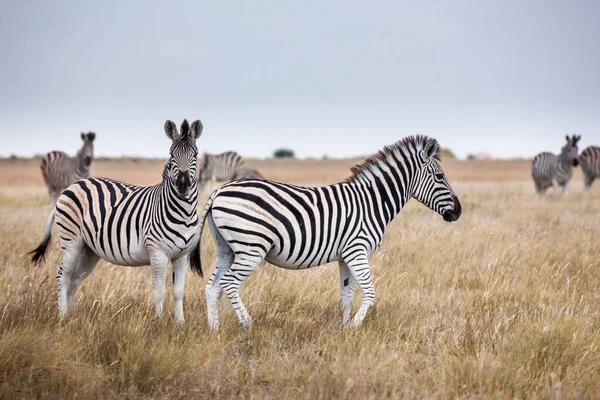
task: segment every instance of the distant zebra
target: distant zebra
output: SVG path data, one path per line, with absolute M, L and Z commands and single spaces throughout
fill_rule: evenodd
M 264 178 L 256 169 L 250 168 L 243 168 L 238 171 L 235 175 L 233 179 L 264 179 Z
M 600 147 L 591 146 L 583 150 L 580 156 L 580 162 L 584 177 L 585 190 L 589 191 L 593 182 L 595 178 L 600 176 Z
M 162 315 L 168 260 L 173 262 L 173 292 L 176 323 L 183 323 L 183 293 L 188 262 L 199 263 L 191 252 L 198 240 L 199 234 L 197 207 L 198 196 L 196 172 L 197 149 L 196 142 L 202 131 L 202 123 L 198 120 L 189 125 L 185 119 L 178 134 L 176 125 L 167 119 L 164 127 L 167 137 L 172 140 L 169 159 L 163 170 L 162 182 L 153 186 L 138 186 L 105 178 L 88 178 L 72 184 L 59 197 L 56 207 L 51 211 L 42 241 L 38 247 L 30 253 L 35 264 L 40 262 L 50 242 L 53 220 L 56 219 L 64 259 L 57 273 L 59 316 L 75 308 L 75 294 L 84 279 L 92 272 L 100 258 L 115 264 L 127 266 L 151 265 L 156 315 Z
M 93 157 L 93 144 L 96 134 L 92 132 L 85 133 L 81 132 L 81 137 L 84 142 L 83 147 L 80 149 L 75 157 L 70 157 L 66 153 L 59 151 L 53 151 L 48 153 L 42 158 L 40 168 L 50 197 L 51 209 L 55 206 L 57 199 L 61 192 L 71 184 L 78 180 L 86 178 L 90 175 L 89 170 Z
M 304 187 L 263 180 L 245 180 L 228 183 L 216 190 L 209 199 L 200 218 L 201 231 L 206 219 L 216 245 L 218 260 L 214 271 L 205 288 L 210 329 L 218 329 L 218 302 L 223 290 L 229 299 L 242 326 L 249 327 L 252 321 L 239 295 L 241 284 L 263 259 L 282 268 L 297 269 L 313 267 L 332 261 L 339 261 L 342 314 L 343 325 L 349 324 L 355 282 L 362 292 L 362 303 L 353 320 L 353 325 L 360 325 L 374 300 L 374 292 L 368 258 L 379 246 L 386 227 L 400 211 L 411 196 L 441 215 L 445 221 L 455 221 L 461 216 L 461 205 L 449 184 L 439 163 L 439 146 L 436 140 L 422 136 L 406 138 L 384 149 L 352 169 L 352 175 L 342 183 L 321 187 Z M 199 252 L 200 242 L 194 251 Z
M 201 192 L 209 179 L 212 183 L 211 192 L 213 189 L 216 181 L 229 181 L 241 178 L 258 178 L 262 179 L 262 176 L 254 169 L 247 168 L 243 159 L 238 153 L 231 151 L 215 155 L 205 153 L 199 168 L 199 183 Z
M 542 196 L 546 189 L 553 186 L 555 195 L 558 194 L 559 185 L 563 187 L 563 193 L 567 192 L 569 182 L 572 176 L 572 167 L 579 165 L 577 144 L 581 137 L 574 134 L 571 138 L 568 134 L 566 137 L 567 143 L 562 149 L 558 156 L 548 152 L 544 152 L 537 155 L 532 162 L 532 174 L 537 194 Z

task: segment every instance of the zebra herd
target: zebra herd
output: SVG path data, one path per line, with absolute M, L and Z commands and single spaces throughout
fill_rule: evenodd
M 33 263 L 40 263 L 50 243 L 53 224 L 55 220 L 64 257 L 56 275 L 59 317 L 74 310 L 76 292 L 85 278 L 90 275 L 101 258 L 117 265 L 130 266 L 150 265 L 156 315 L 161 316 L 166 293 L 167 265 L 171 260 L 173 271 L 174 318 L 177 325 L 184 322 L 183 301 L 185 278 L 188 266 L 202 277 L 200 250 L 203 227 L 207 223 L 216 247 L 217 263 L 205 288 L 209 329 L 219 329 L 218 304 L 223 291 L 236 313 L 241 326 L 250 327 L 251 318 L 240 297 L 240 288 L 243 282 L 263 260 L 285 269 L 304 269 L 335 261 L 339 264 L 342 322 L 344 326 L 361 324 L 375 297 L 368 259 L 379 247 L 387 226 L 410 199 L 414 198 L 450 222 L 458 220 L 462 212 L 461 203 L 448 182 L 440 165 L 440 147 L 435 139 L 424 136 L 411 136 L 392 144 L 353 168 L 351 176 L 337 184 L 320 187 L 306 187 L 266 180 L 255 170 L 246 167 L 240 156 L 233 152 L 216 155 L 205 154 L 199 161 L 196 142 L 203 132 L 202 124 L 199 119 L 190 124 L 184 119 L 179 131 L 173 121 L 167 120 L 164 127 L 165 134 L 171 141 L 168 160 L 164 167 L 161 182 L 152 186 L 138 186 L 107 178 L 89 177 L 89 168 L 93 155 L 94 133 L 81 134 L 85 144 L 74 159 L 59 152 L 49 153 L 42 161 L 42 172 L 50 194 L 52 207 L 41 243 L 31 253 Z M 567 188 L 573 166 L 580 162 L 584 170 L 586 190 L 600 173 L 600 148 L 592 147 L 577 155 L 578 136 L 569 137 L 560 155 L 542 153 L 533 160 L 532 172 L 537 192 L 541 193 L 550 186 Z M 209 180 L 234 180 L 213 191 L 198 218 L 198 194 Z M 361 293 L 361 304 L 351 320 L 351 307 L 356 285 Z

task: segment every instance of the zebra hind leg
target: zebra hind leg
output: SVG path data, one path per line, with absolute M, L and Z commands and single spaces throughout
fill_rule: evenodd
M 347 326 L 350 319 L 352 304 L 354 296 L 355 290 L 355 281 L 348 266 L 343 262 L 339 262 L 340 284 L 341 301 L 342 315 L 342 322 L 344 326 Z
M 50 204 L 52 210 L 56 205 L 57 201 L 61 193 L 60 191 L 56 190 L 49 190 Z
M 373 305 L 375 297 L 375 293 L 370 270 L 367 258 L 366 253 L 358 253 L 350 251 L 348 254 L 348 260 L 344 256 L 344 260 L 349 269 L 361 292 L 361 304 L 352 321 L 352 326 L 360 326 L 362 323 L 369 308 Z
M 82 251 L 82 244 L 75 244 L 75 243 L 70 246 L 63 248 L 63 259 L 61 265 L 58 270 L 56 275 L 57 285 L 58 303 L 59 317 L 63 318 L 69 309 L 68 295 L 74 272 L 76 269 L 77 263 Z
M 245 279 L 249 276 L 263 259 L 265 257 L 257 253 L 249 253 L 245 251 L 234 252 L 234 261 L 230 268 L 221 279 L 221 287 L 226 294 L 232 306 L 238 317 L 240 325 L 244 328 L 250 328 L 252 321 L 240 297 L 239 293 L 241 285 Z
M 234 261 L 234 254 L 229 245 L 217 229 L 211 215 L 208 219 L 210 229 L 215 243 L 217 254 L 217 264 L 211 277 L 205 286 L 205 293 L 207 305 L 207 309 L 208 325 L 211 330 L 217 330 L 219 326 L 218 305 L 222 293 L 221 280 L 223 276 L 229 269 L 232 265 Z
M 100 259 L 88 246 L 84 245 L 77 260 L 76 266 L 71 276 L 71 278 L 67 293 L 67 304 L 69 312 L 73 312 L 75 308 L 75 295 L 80 286 L 85 278 L 91 274 Z

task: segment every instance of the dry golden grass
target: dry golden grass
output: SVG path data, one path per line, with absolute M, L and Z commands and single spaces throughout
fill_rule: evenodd
M 586 197 L 582 192 L 581 174 L 577 170 L 571 193 L 559 200 L 538 200 L 534 194 L 527 161 L 443 162 L 446 172 L 463 204 L 463 217 L 454 224 L 444 223 L 441 217 L 412 200 L 388 229 L 380 251 L 371 258 L 377 301 L 368 314 L 363 328 L 342 330 L 337 268 L 335 264 L 296 273 L 263 264 L 244 284 L 241 294 L 255 322 L 251 332 L 242 331 L 226 298 L 221 305 L 221 329 L 218 334 L 207 332 L 203 283 L 196 275 L 188 275 L 185 305 L 187 324 L 179 329 L 170 316 L 154 318 L 150 275 L 147 268 L 125 268 L 101 262 L 77 294 L 77 312 L 58 322 L 54 277 L 61 255 L 55 238 L 44 265 L 34 268 L 24 254 L 40 241 L 48 210 L 48 200 L 35 161 L 0 161 L 0 398 L 60 397 L 73 398 L 176 398 L 221 397 L 296 398 L 430 397 L 475 398 L 539 397 L 546 398 L 600 398 L 600 216 L 600 184 Z M 269 178 L 298 183 L 331 183 L 344 178 L 352 161 L 255 161 L 249 162 Z M 161 161 L 102 161 L 93 164 L 93 173 L 142 184 L 156 183 L 163 167 Z M 208 275 L 215 262 L 214 246 L 207 229 L 202 242 L 202 263 Z M 173 308 L 170 296 L 165 307 Z

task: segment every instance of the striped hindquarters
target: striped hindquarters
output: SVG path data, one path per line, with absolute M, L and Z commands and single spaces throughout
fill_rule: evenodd
M 58 151 L 54 151 L 45 155 L 42 159 L 40 167 L 45 184 L 52 191 L 60 191 L 66 188 L 71 184 L 80 179 L 86 178 L 89 174 L 89 170 L 84 171 L 80 171 L 77 165 L 76 158 L 69 157 L 66 153 Z
M 555 174 L 557 161 L 557 156 L 549 152 L 544 152 L 539 154 L 533 159 L 532 164 L 532 176 L 535 183 L 537 187 L 544 188 L 548 187 L 552 185 L 552 180 Z
M 594 177 L 600 176 L 600 147 L 591 146 L 583 150 L 580 156 L 580 161 L 583 172 L 585 176 Z

